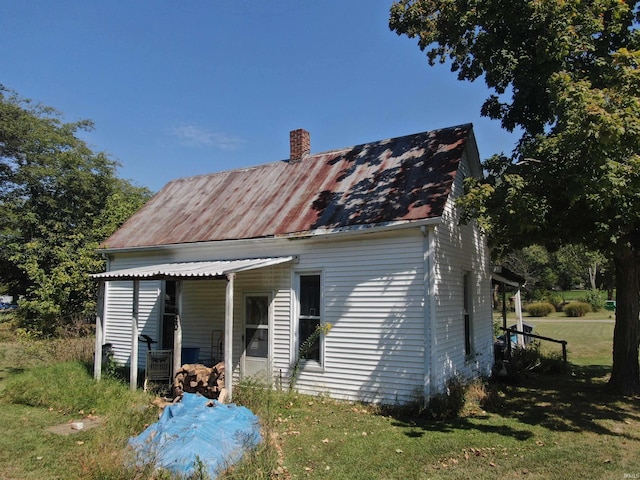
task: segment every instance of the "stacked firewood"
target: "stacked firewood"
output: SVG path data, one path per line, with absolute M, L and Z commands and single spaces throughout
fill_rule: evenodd
M 221 394 L 224 398 L 224 392 L 223 392 L 225 380 L 224 373 L 224 362 L 220 362 L 211 368 L 201 364 L 185 364 L 179 369 L 174 377 L 173 388 L 173 393 L 175 397 L 182 395 L 184 392 L 193 393 L 198 393 L 210 399 L 218 399 L 222 401 Z

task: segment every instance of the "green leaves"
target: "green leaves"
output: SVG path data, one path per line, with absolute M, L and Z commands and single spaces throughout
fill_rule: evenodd
M 544 1 L 464 0 L 402 0 L 392 4 L 389 27 L 398 34 L 418 39 L 418 45 L 427 54 L 430 64 L 447 61 L 460 80 L 472 81 L 484 76 L 485 84 L 497 94 L 489 96 L 482 108 L 482 114 L 500 120 L 504 128 L 512 132 L 518 126 L 531 134 L 541 133 L 557 119 L 551 85 L 553 75 L 559 72 L 569 72 L 573 78 L 585 77 L 595 81 L 601 78 L 609 62 L 601 60 L 617 50 L 629 46 L 634 35 L 633 24 L 637 2 L 624 2 L 617 0 L 548 0 Z
M 522 0 L 514 2 L 499 0 L 402 0 L 392 5 L 389 28 L 400 34 L 418 38 L 430 61 L 447 59 L 460 79 L 473 81 L 481 76 L 495 93 L 486 98 L 481 114 L 500 120 L 506 129 L 522 128 L 524 133 L 514 158 L 493 157 L 485 162 L 486 181 L 467 183 L 465 195 L 459 202 L 465 213 L 464 219 L 477 218 L 481 227 L 492 235 L 493 244 L 525 243 L 563 235 L 563 227 L 572 230 L 576 241 L 589 243 L 602 250 L 610 250 L 612 238 L 626 235 L 630 226 L 640 225 L 638 156 L 640 151 L 640 42 L 634 16 L 638 3 L 615 0 Z M 537 163 L 522 160 L 538 159 Z
M 21 297 L 19 313 L 25 325 L 45 333 L 52 333 L 60 324 L 93 311 L 95 304 L 95 283 L 89 279 L 88 273 L 103 270 L 103 261 L 96 253 L 97 245 L 114 231 L 134 210 L 140 207 L 149 196 L 148 190 L 133 186 L 115 176 L 116 163 L 103 153 L 94 153 L 76 134 L 93 126 L 89 121 L 63 123 L 53 109 L 33 104 L 0 86 L 0 280 L 9 286 L 12 295 Z
M 419 38 L 419 47 L 426 51 L 430 62 L 447 57 L 459 80 L 474 80 L 482 76 L 492 92 L 482 107 L 482 114 L 500 121 L 506 130 L 522 129 L 523 135 L 512 159 L 490 159 L 484 164 L 488 174 L 485 181 L 467 185 L 467 191 L 458 204 L 465 209 L 467 219 L 475 216 L 490 235 L 496 253 L 536 243 L 556 248 L 565 243 L 582 244 L 616 259 L 617 296 L 621 296 L 614 339 L 614 365 L 611 381 L 616 390 L 626 393 L 640 393 L 638 314 L 638 281 L 640 274 L 640 65 L 639 0 L 399 0 L 391 9 L 390 28 L 400 34 Z

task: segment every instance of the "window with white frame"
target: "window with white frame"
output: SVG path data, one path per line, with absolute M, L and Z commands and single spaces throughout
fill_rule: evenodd
M 322 335 L 314 334 L 322 324 L 321 311 L 321 275 L 318 273 L 300 273 L 298 276 L 298 331 L 297 355 L 301 355 L 301 359 L 322 363 L 322 346 L 323 340 Z
M 463 304 L 464 326 L 465 355 L 470 357 L 473 353 L 473 327 L 472 323 L 473 319 L 472 310 L 473 301 L 470 283 L 470 273 L 466 271 L 463 275 Z

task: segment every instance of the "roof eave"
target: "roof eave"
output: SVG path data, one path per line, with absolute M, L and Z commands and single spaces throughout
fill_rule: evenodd
M 224 279 L 231 273 L 236 273 L 268 267 L 290 262 L 297 263 L 298 257 L 294 255 L 289 256 L 246 259 L 183 262 L 177 262 L 161 264 L 155 264 L 89 274 L 94 280 L 103 281 L 183 279 L 195 280 L 202 279 Z
M 420 227 L 423 226 L 437 225 L 441 223 L 442 217 L 438 216 L 419 220 L 404 220 L 373 224 L 357 225 L 327 229 L 316 229 L 311 231 L 290 233 L 279 235 L 276 238 L 285 238 L 291 240 L 306 238 L 315 238 L 327 235 L 336 236 L 343 236 L 370 233 L 374 233 Z
M 269 240 L 275 240 L 282 239 L 293 240 L 328 237 L 332 238 L 362 234 L 384 232 L 426 226 L 434 226 L 442 223 L 442 216 L 416 220 L 406 220 L 372 224 L 348 226 L 328 229 L 326 228 L 316 229 L 309 231 L 287 233 L 264 237 L 240 239 L 210 240 L 212 241 L 182 243 L 178 244 L 171 244 L 97 249 L 99 254 L 107 255 L 169 250 L 173 250 L 190 246 L 200 246 L 206 243 L 236 243 L 240 242 L 244 244 L 259 243 Z

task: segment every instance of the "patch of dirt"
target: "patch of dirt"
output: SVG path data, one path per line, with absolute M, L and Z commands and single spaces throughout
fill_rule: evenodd
M 48 427 L 46 430 L 52 433 L 60 435 L 68 435 L 75 434 L 98 427 L 102 422 L 100 418 L 92 415 L 84 417 L 80 420 L 70 420 L 69 422 L 59 425 Z

